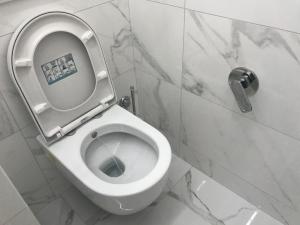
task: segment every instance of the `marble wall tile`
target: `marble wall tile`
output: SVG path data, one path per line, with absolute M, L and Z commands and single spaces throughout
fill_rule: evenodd
M 95 31 L 99 37 L 110 72 L 112 77 L 120 76 L 123 73 L 133 68 L 133 60 L 132 37 L 130 22 L 129 9 L 128 0 L 116 0 L 85 10 L 81 11 L 76 15 L 78 15 L 89 23 Z
M 242 1 L 236 0 L 227 0 L 223 1 L 213 0 L 186 0 L 186 7 L 189 9 L 195 10 L 210 14 L 242 20 L 254 23 L 283 29 L 292 31 L 299 32 L 299 27 L 300 11 L 299 9 L 300 5 L 299 1 L 295 0 L 287 0 L 283 2 L 280 0 L 268 0 L 260 1 L 246 0 Z
M 167 4 L 180 7 L 184 7 L 185 1 L 186 0 L 147 0 L 150 1 L 156 2 L 158 3 Z
M 184 60 L 183 88 L 193 93 L 239 113 L 240 111 L 234 98 L 228 83 L 228 76 L 231 70 L 236 67 L 246 67 L 252 70 L 257 74 L 260 84 L 259 90 L 254 96 L 250 98 L 253 108 L 252 112 L 243 115 L 291 136 L 300 139 L 300 124 L 298 121 L 298 116 L 300 112 L 298 85 L 300 69 L 300 41 L 300 36 L 296 34 L 238 21 L 207 15 L 193 11 L 187 9 L 186 18 L 185 47 Z M 286 111 L 287 107 L 289 110 L 287 117 Z
M 0 94 L 0 140 L 1 140 L 11 135 L 18 130 L 18 128 L 14 119 L 10 111 L 9 110 L 7 105 L 1 93 Z
M 113 81 L 114 86 L 118 99 L 122 98 L 123 96 L 127 96 L 131 97 L 130 88 L 132 86 L 133 86 L 135 90 L 135 95 L 134 93 L 135 98 L 135 102 L 136 112 L 137 114 L 139 112 L 138 95 L 136 80 L 135 71 L 133 70 L 129 70 L 121 75 L 121 76 L 115 78 Z M 132 113 L 133 111 L 132 107 L 133 105 L 132 103 L 129 109 Z
M 133 38 L 135 65 L 137 69 L 144 72 L 158 77 L 166 81 L 181 86 L 182 57 L 183 27 L 184 10 L 180 8 L 159 4 L 144 0 L 131 0 L 130 2 L 133 34 Z
M 23 102 L 23 101 L 19 95 L 10 77 L 7 66 L 7 50 L 9 42 L 11 35 L 5 35 L 7 36 L 0 37 L 0 91 L 2 94 L 17 124 L 17 125 L 20 129 L 25 127 L 31 123 L 32 123 L 32 120 Z
M 0 142 L 0 163 L 28 205 L 32 206 L 32 209 L 37 210 L 41 208 L 44 204 L 49 202 L 54 196 L 52 191 L 49 187 L 47 182 L 42 173 L 32 154 L 27 146 L 26 142 L 19 132 L 5 139 Z
M 165 136 L 170 136 L 178 139 L 179 135 L 180 115 L 180 93 L 181 93 L 179 88 L 169 83 L 150 75 L 146 74 L 141 71 L 137 70 L 137 80 L 139 100 L 139 110 L 141 115 L 144 120 L 161 131 L 163 133 L 168 135 Z
M 300 142 L 296 140 L 261 125 L 230 111 L 190 93 L 183 90 L 182 97 L 182 139 L 183 143 L 195 149 L 195 155 L 201 153 L 214 160 L 226 168 L 272 196 L 282 202 L 296 209 L 299 209 L 299 181 L 295 169 L 290 167 L 290 161 L 300 161 L 299 148 Z M 193 107 L 189 107 L 191 102 L 193 102 Z
M 19 24 L 23 22 L 25 18 L 27 18 L 35 14 L 40 13 L 44 11 L 57 10 L 62 10 L 66 11 L 73 12 L 79 11 L 86 8 L 92 7 L 105 2 L 108 2 L 108 0 L 85 0 L 87 1 L 75 0 L 71 1 L 65 0 L 59 0 L 55 1 L 49 0 L 44 1 L 34 0 L 25 0 L 23 1 L 13 1 L 1 4 L 0 11 L 0 36 L 13 32 Z
M 29 208 L 25 208 L 23 211 L 18 214 L 8 222 L 5 224 L 3 225 L 40 225 L 39 223 L 32 213 Z
M 0 203 L 1 201 L 0 208 L 0 223 L 1 225 L 5 223 L 13 217 L 18 213 L 22 211 L 26 206 L 24 202 L 25 201 L 22 201 L 21 197 L 4 171 L 0 165 Z

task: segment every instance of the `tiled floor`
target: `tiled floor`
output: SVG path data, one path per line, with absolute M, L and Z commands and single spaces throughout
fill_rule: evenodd
M 62 197 L 52 202 L 37 214 L 38 219 L 42 225 L 180 225 L 184 224 L 195 225 L 281 225 L 281 224 L 263 212 L 218 183 L 211 179 L 182 160 L 174 156 L 172 162 L 167 187 L 164 193 L 150 206 L 144 210 L 136 214 L 128 216 L 118 216 L 107 213 L 96 206 L 92 203 L 76 189 L 72 187 L 65 192 Z

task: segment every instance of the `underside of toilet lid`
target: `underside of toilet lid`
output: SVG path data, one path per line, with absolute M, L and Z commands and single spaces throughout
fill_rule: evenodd
M 8 67 L 12 78 L 25 103 L 45 140 L 50 143 L 59 139 L 72 130 L 117 102 L 116 97 L 105 61 L 101 47 L 95 33 L 89 25 L 81 19 L 74 15 L 64 12 L 47 12 L 33 18 L 24 23 L 17 29 L 12 37 L 8 50 Z

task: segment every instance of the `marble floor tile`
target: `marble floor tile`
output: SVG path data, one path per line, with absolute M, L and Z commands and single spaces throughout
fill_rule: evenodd
M 31 210 L 27 207 L 8 222 L 3 225 L 18 225 L 22 224 L 23 225 L 41 225 L 37 220 L 33 214 L 32 214 Z
M 17 213 L 22 211 L 26 206 L 26 205 L 10 180 L 0 165 L 0 200 L 1 204 L 0 217 L 0 224 L 4 224 L 5 223 L 10 219 Z M 1 207 L 4 206 L 5 204 L 5 207 Z
M 246 118 L 197 96 L 183 90 L 182 97 L 182 137 L 183 143 L 195 150 L 195 156 L 199 153 L 203 154 L 217 162 L 233 173 L 238 175 L 283 203 L 289 205 L 295 209 L 299 208 L 299 181 L 295 173 L 295 169 L 291 167 L 291 162 L 298 161 L 300 157 L 299 152 L 300 142 Z M 191 108 L 189 102 L 194 102 Z
M 168 177 L 168 187 L 171 188 L 176 185 L 179 180 L 191 169 L 191 165 L 186 162 L 174 154 L 173 153 L 172 158 L 171 165 L 170 165 Z
M 11 35 L 5 35 L 7 36 L 0 37 L 0 75 L 1 73 L 0 80 L 0 90 L 2 94 L 2 95 L 5 100 L 12 115 L 16 122 L 18 128 L 21 129 L 27 126 L 32 123 L 32 119 L 25 106 L 24 103 L 16 89 L 14 84 L 12 81 L 8 71 L 7 62 L 7 49 Z M 0 114 L 3 116 L 6 114 L 2 113 Z
M 17 131 L 18 129 L 18 128 L 14 119 L 11 112 L 9 110 L 7 104 L 4 99 L 0 91 L 0 141 L 5 138 L 11 135 Z
M 286 225 L 297 224 L 300 219 L 300 214 L 287 204 L 285 204 L 277 200 L 272 196 L 262 191 L 256 187 L 252 184 L 244 180 L 244 178 L 238 176 L 220 165 L 212 159 L 209 158 L 203 154 L 199 153 L 195 154 L 196 152 L 191 148 L 186 146 L 182 146 L 181 149 L 180 156 L 191 163 L 193 167 L 194 167 L 206 174 L 208 176 L 229 189 L 249 202 L 273 217 L 279 221 Z
M 41 225 L 85 225 L 83 222 L 63 199 L 57 199 L 51 203 L 36 215 L 37 218 Z
M 263 220 L 268 225 L 279 225 L 282 224 L 261 211 L 257 208 L 235 194 L 231 191 L 213 180 L 196 169 L 192 168 L 172 190 L 171 195 L 186 204 L 186 206 L 199 215 L 210 224 L 234 225 L 249 224 L 254 225 L 259 224 L 263 224 Z
M 107 215 L 108 213 L 102 210 L 83 195 L 78 189 L 73 186 L 72 185 L 69 189 L 62 194 L 62 198 L 67 202 L 74 211 L 81 219 L 83 221 L 87 224 L 88 224 L 92 225 L 92 221 L 93 222 L 101 216 L 103 215 Z
M 87 199 L 79 191 L 74 188 L 64 194 L 63 199 L 59 199 L 53 202 L 38 214 L 39 221 L 44 225 L 49 225 L 64 224 L 63 221 L 68 221 L 68 224 L 103 225 L 136 225 L 167 225 L 180 225 L 188 223 L 192 225 L 274 225 L 281 225 L 281 224 L 232 192 L 214 181 L 199 171 L 191 167 L 178 158 L 174 158 L 172 169 L 176 168 L 173 172 L 180 174 L 184 171 L 188 170 L 172 189 L 170 193 L 162 197 L 145 209 L 135 214 L 127 216 L 119 216 L 110 214 L 100 210 Z M 179 168 L 185 168 L 179 171 Z M 174 180 L 179 178 L 172 178 Z

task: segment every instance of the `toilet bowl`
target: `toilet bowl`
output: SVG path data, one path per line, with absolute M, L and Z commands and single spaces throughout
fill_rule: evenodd
M 117 105 L 116 96 L 99 42 L 93 30 L 86 22 L 74 15 L 64 12 L 45 12 L 25 22 L 17 29 L 12 37 L 8 51 L 8 66 L 11 77 L 40 132 L 38 139 L 48 155 L 51 155 L 58 167 L 75 186 L 92 201 L 103 209 L 115 214 L 124 215 L 131 214 L 141 210 L 151 204 L 161 193 L 165 185 L 167 174 L 171 160 L 171 149 L 167 140 L 159 131 L 121 107 Z

